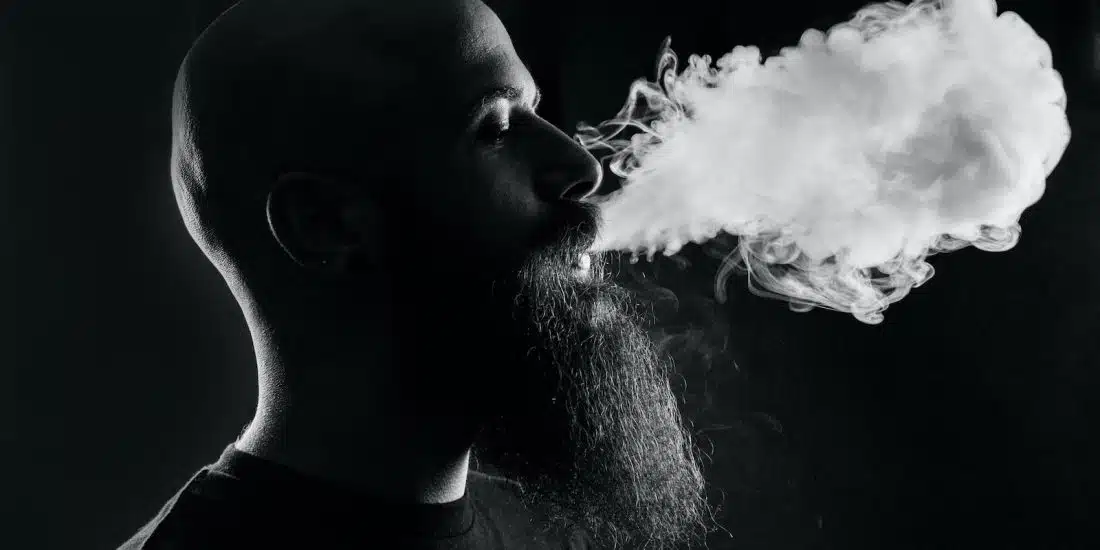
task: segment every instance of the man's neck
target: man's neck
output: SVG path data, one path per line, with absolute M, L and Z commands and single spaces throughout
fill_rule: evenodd
M 238 450 L 284 465 L 304 474 L 343 483 L 390 500 L 426 503 L 443 503 L 457 500 L 464 496 L 471 448 L 478 429 L 478 417 L 462 409 L 469 406 L 466 387 L 438 375 L 423 376 L 421 364 L 447 364 L 448 357 L 425 352 L 410 358 L 398 352 L 395 344 L 423 331 L 419 325 L 380 321 L 359 325 L 305 322 L 309 315 L 289 316 L 278 331 L 264 329 L 268 326 L 261 317 L 249 318 L 258 367 L 258 405 L 253 420 L 234 445 Z M 436 351 L 456 349 L 458 335 L 444 335 L 431 346 Z M 459 382 L 468 378 L 444 369 Z M 414 361 L 412 365 L 394 364 L 401 360 Z
M 343 429 L 329 420 L 316 424 L 302 423 L 310 416 L 295 410 L 292 416 L 286 409 L 279 411 L 258 411 L 254 419 L 234 444 L 237 450 L 286 466 L 304 475 L 344 484 L 387 500 L 431 504 L 438 504 L 456 501 L 464 495 L 469 464 L 470 448 L 430 449 L 413 442 L 433 439 L 430 434 L 404 435 L 385 429 L 376 429 L 360 421 Z M 292 417 L 300 420 L 292 423 L 286 420 Z

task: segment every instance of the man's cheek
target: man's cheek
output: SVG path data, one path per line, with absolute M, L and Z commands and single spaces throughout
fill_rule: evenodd
M 512 218 L 534 220 L 545 214 L 547 201 L 540 199 L 530 174 L 525 170 L 516 167 L 517 162 L 500 162 L 483 166 L 482 174 L 486 181 L 492 182 L 489 187 L 492 191 L 494 208 L 506 218 Z

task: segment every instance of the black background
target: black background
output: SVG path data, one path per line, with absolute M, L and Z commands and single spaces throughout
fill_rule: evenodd
M 1100 449 L 1094 434 L 1100 385 L 1100 194 L 1096 183 L 1094 9 L 1085 1 L 1018 0 L 999 4 L 1020 14 L 1050 43 L 1069 92 L 1073 139 L 1042 200 L 1022 217 L 1023 238 L 1013 250 L 995 254 L 969 249 L 931 259 L 938 275 L 887 311 L 885 324 L 870 327 L 835 311 L 790 312 L 782 302 L 753 297 L 741 276 L 731 279 L 727 304 L 713 302 L 712 279 L 718 264 L 690 246 L 683 254 L 694 265 L 683 272 L 666 259 L 641 268 L 680 296 L 679 310 L 663 301 L 661 321 L 670 332 L 704 328 L 694 343 L 712 351 L 682 354 L 689 416 L 708 435 L 709 480 L 724 503 L 724 532 L 712 537 L 712 549 L 1048 549 L 1100 547 L 1092 522 L 1098 511 Z M 213 460 L 251 417 L 256 392 L 251 344 L 244 320 L 221 279 L 189 239 L 179 219 L 168 179 L 170 89 L 178 63 L 199 31 L 231 2 L 120 0 L 108 2 L 8 1 L 0 14 L 0 211 L 3 373 L 0 417 L 5 477 L 0 489 L 14 513 L 0 515 L 0 547 L 24 549 L 113 548 L 149 519 L 198 467 Z M 796 42 L 803 29 L 842 22 L 864 2 L 598 1 L 521 2 L 493 1 L 545 93 L 544 116 L 567 129 L 613 115 L 634 77 L 651 77 L 659 41 L 670 34 L 677 52 L 720 54 L 739 44 L 758 44 L 766 51 Z

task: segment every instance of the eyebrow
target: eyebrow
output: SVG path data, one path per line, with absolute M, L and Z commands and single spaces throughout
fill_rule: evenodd
M 499 100 L 519 101 L 523 98 L 524 94 L 520 88 L 513 86 L 500 86 L 489 90 L 485 92 L 477 99 L 467 111 L 467 120 L 472 120 L 489 105 Z M 542 97 L 541 90 L 535 85 L 532 107 L 537 109 L 541 101 Z

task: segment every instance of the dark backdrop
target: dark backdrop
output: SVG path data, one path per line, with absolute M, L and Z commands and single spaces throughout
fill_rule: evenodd
M 995 254 L 969 250 L 932 258 L 938 275 L 887 312 L 885 324 L 871 327 L 835 312 L 791 313 L 783 303 L 749 295 L 743 276 L 731 279 L 727 304 L 714 303 L 711 281 L 718 263 L 691 246 L 684 251 L 693 268 L 681 271 L 669 260 L 637 266 L 680 298 L 660 303 L 662 328 L 680 336 L 688 413 L 708 438 L 709 475 L 728 531 L 712 538 L 712 549 L 1060 549 L 1098 547 L 1092 528 L 1100 482 L 1093 465 L 1100 462 L 1096 438 L 1100 313 L 1100 193 L 1096 189 L 1093 12 L 1086 1 L 1001 1 L 1002 8 L 1017 10 L 1050 42 L 1069 89 L 1073 140 L 1043 199 L 1024 215 L 1022 241 L 1013 251 Z M 6 5 L 0 16 L 0 204 L 3 372 L 0 418 L 5 478 L 1 492 L 13 512 L 0 515 L 0 547 L 21 549 L 113 548 L 156 512 L 199 466 L 213 460 L 251 417 L 255 391 L 252 349 L 242 315 L 218 275 L 189 239 L 178 217 L 168 178 L 169 104 L 173 75 L 192 38 L 230 2 L 121 0 L 98 2 L 27 0 Z M 546 118 L 570 130 L 579 120 L 597 121 L 617 112 L 632 78 L 651 75 L 658 45 L 670 33 L 677 51 L 720 54 L 739 44 L 759 44 L 766 50 L 793 43 L 810 26 L 824 28 L 845 18 L 863 2 L 770 2 L 682 0 L 518 2 L 494 2 L 545 92 Z

